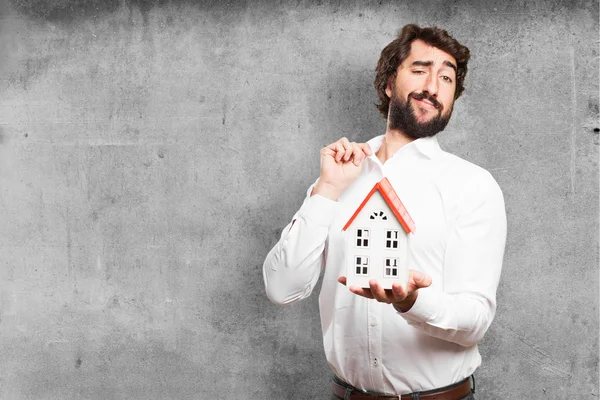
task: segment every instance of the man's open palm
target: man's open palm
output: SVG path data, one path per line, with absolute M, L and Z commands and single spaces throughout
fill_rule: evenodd
M 391 289 L 383 289 L 381 285 L 375 280 L 369 281 L 370 288 L 361 288 L 357 286 L 352 286 L 349 288 L 351 292 L 360 296 L 376 300 L 380 302 L 391 304 L 395 304 L 401 311 L 405 312 L 409 310 L 415 302 L 418 295 L 418 289 L 429 287 L 433 281 L 430 276 L 419 271 L 410 269 L 409 272 L 409 277 L 406 289 L 398 283 L 394 283 Z M 337 280 L 346 286 L 346 277 L 342 276 Z

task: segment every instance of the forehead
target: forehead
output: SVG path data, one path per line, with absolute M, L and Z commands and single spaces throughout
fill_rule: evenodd
M 409 55 L 403 62 L 404 66 L 408 66 L 415 61 L 425 61 L 423 62 L 432 61 L 434 66 L 444 66 L 444 62 L 448 61 L 455 65 L 458 64 L 453 56 L 438 48 L 432 46 L 419 39 L 411 42 L 411 50 Z

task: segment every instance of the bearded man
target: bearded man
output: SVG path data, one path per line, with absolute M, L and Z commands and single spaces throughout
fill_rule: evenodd
M 375 84 L 381 103 L 377 107 L 387 120 L 386 133 L 365 143 L 354 143 L 343 138 L 321 149 L 320 177 L 308 190 L 306 199 L 264 261 L 263 274 L 267 295 L 274 303 L 287 304 L 309 297 L 323 269 L 323 280 L 319 303 L 325 353 L 333 374 L 332 399 L 399 399 L 443 400 L 474 399 L 474 371 L 482 363 L 477 345 L 492 322 L 496 308 L 496 292 L 500 277 L 506 237 L 506 219 L 502 192 L 493 177 L 484 169 L 442 150 L 435 137 L 449 122 L 455 100 L 462 94 L 470 51 L 441 29 L 407 25 L 401 29 L 397 38 L 385 47 L 377 64 Z M 384 177 L 391 183 L 417 227 L 409 241 L 409 278 L 405 288 L 395 282 L 391 289 L 384 289 L 379 281 L 371 280 L 368 287 L 346 286 L 344 255 L 345 245 L 342 229 L 372 187 Z

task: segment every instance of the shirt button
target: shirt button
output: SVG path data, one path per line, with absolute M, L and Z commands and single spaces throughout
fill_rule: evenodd
M 378 366 L 378 360 L 375 358 L 373 362 L 373 364 L 375 367 Z
M 370 325 L 373 327 L 377 325 L 377 321 L 373 319 L 373 321 L 372 319 Z

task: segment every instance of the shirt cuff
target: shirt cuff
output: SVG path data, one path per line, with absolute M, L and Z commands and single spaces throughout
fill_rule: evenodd
M 310 223 L 316 226 L 329 227 L 337 213 L 339 207 L 339 203 L 320 195 L 317 194 L 310 197 L 300 214 Z
M 401 312 L 398 308 L 394 307 L 399 314 L 409 322 L 424 323 L 428 322 L 434 314 L 434 310 L 436 309 L 436 292 L 430 288 L 423 288 L 419 290 L 417 298 L 411 309 L 406 312 Z

